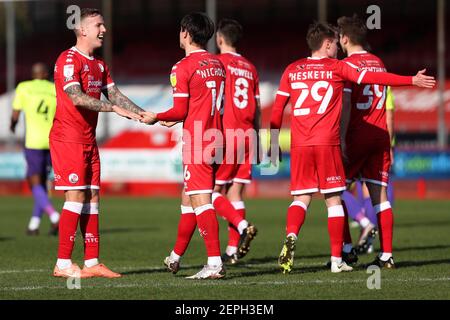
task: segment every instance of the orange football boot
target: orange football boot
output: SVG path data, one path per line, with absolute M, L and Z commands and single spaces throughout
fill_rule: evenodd
M 92 267 L 86 267 L 85 265 L 81 271 L 81 274 L 86 276 L 95 277 L 114 278 L 118 278 L 122 276 L 121 274 L 112 271 L 103 264 L 100 263 Z

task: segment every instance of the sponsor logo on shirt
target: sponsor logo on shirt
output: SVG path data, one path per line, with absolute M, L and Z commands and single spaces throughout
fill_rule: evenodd
M 68 64 L 70 65 L 64 65 L 63 73 L 65 78 L 72 77 L 74 74 L 74 65 L 72 64 Z
M 210 65 L 208 64 L 210 63 L 206 60 L 202 60 L 198 61 L 200 66 L 202 67 Z

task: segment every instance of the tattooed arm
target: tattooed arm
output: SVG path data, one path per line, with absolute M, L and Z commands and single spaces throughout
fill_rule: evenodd
M 137 114 L 140 112 L 146 111 L 139 107 L 134 103 L 127 97 L 114 85 L 112 85 L 112 86 L 102 91 L 107 98 L 112 103 L 124 109 L 128 110 Z
M 75 106 L 81 107 L 92 111 L 99 112 L 113 112 L 113 105 L 108 101 L 103 101 L 94 98 L 86 94 L 81 91 L 81 87 L 78 85 L 72 85 L 64 90 L 69 97 L 71 99 Z

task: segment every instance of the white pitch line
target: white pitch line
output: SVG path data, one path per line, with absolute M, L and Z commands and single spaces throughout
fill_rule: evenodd
M 4 274 L 19 273 L 36 273 L 47 272 L 51 272 L 51 269 L 50 271 L 47 269 L 26 269 L 24 270 L 0 270 L 0 274 Z
M 161 264 L 161 266 L 128 266 L 112 268 L 119 271 L 136 270 L 143 270 L 156 271 L 160 270 L 163 271 L 167 268 Z M 0 274 L 27 273 L 43 273 L 47 272 L 52 273 L 52 268 L 48 269 L 29 269 L 21 270 L 15 269 L 7 270 L 9 269 L 3 270 L 0 269 Z M 273 263 L 258 263 L 244 264 L 240 264 L 234 265 L 237 267 L 247 267 L 251 268 L 264 267 L 269 267 L 278 268 L 278 266 L 275 262 Z M 296 266 L 325 266 L 325 263 L 304 263 L 298 262 L 300 263 L 296 263 Z M 186 269 L 190 268 L 201 267 L 200 265 L 188 265 L 182 264 L 181 267 Z
M 281 281 L 263 281 L 259 282 L 227 281 L 220 280 L 216 281 L 204 281 L 186 280 L 180 279 L 180 281 L 176 283 L 154 283 L 147 285 L 140 283 L 122 284 L 100 285 L 96 284 L 95 286 L 83 286 L 81 282 L 81 289 L 106 288 L 142 288 L 165 287 L 191 287 L 198 286 L 196 287 L 209 286 L 226 286 L 255 285 L 264 286 L 302 284 L 302 285 L 315 284 L 337 284 L 360 283 L 365 283 L 367 279 L 339 280 L 307 280 Z M 67 286 L 64 285 L 60 286 L 36 286 L 14 287 L 0 287 L 0 291 L 24 291 L 56 289 L 62 289 L 67 290 Z M 429 278 L 407 279 L 384 279 L 383 282 L 400 282 L 404 283 L 413 282 L 450 282 L 450 277 L 446 277 L 442 278 Z

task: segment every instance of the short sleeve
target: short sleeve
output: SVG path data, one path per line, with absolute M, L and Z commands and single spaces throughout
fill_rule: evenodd
M 70 51 L 68 53 L 60 57 L 58 60 L 55 71 L 55 81 L 59 80 L 63 82 L 62 83 L 63 90 L 65 90 L 69 87 L 76 84 L 81 85 L 81 64 L 75 54 L 71 54 Z
M 15 96 L 13 102 L 13 110 L 21 110 L 23 109 L 26 98 L 24 97 L 25 93 L 22 85 L 20 84 L 16 87 Z
M 102 70 L 102 81 L 103 87 L 102 85 L 102 90 L 104 90 L 114 85 L 115 84 L 111 76 L 109 68 L 106 64 L 107 63 L 99 63 L 99 66 Z
M 187 71 L 185 66 L 179 63 L 176 63 L 178 64 L 174 65 L 171 71 L 170 77 L 170 81 L 173 91 L 173 96 L 174 98 L 185 97 L 189 97 L 189 80 L 188 71 Z
M 289 73 L 288 70 L 290 68 L 286 68 L 281 78 L 279 87 L 277 93 L 277 94 L 289 97 L 290 95 Z

